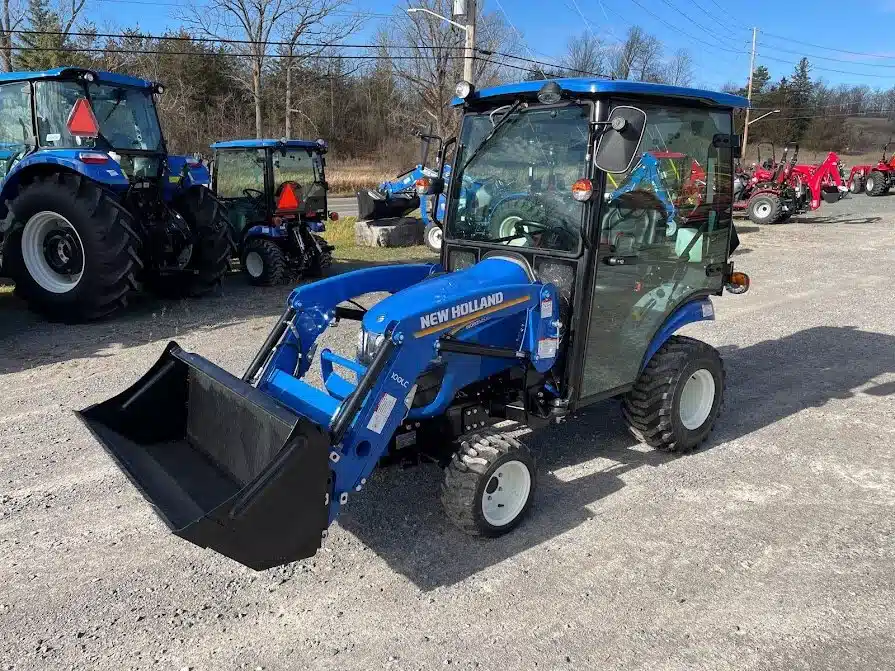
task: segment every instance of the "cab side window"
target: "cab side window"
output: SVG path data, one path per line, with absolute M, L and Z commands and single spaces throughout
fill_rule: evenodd
M 19 82 L 0 86 L 0 176 L 5 176 L 9 169 L 18 157 L 28 148 L 33 146 L 34 140 L 32 132 L 31 111 L 31 90 L 28 83 Z

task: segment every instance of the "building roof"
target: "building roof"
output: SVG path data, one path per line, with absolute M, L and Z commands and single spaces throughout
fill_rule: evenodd
M 215 149 L 242 148 L 257 148 L 278 147 L 283 146 L 296 148 L 317 149 L 321 148 L 320 141 L 314 141 L 299 139 L 240 139 L 213 143 L 210 148 Z M 326 144 L 321 145 L 325 148 Z
M 123 74 L 90 70 L 83 68 L 65 66 L 42 71 L 12 72 L 0 73 L 0 83 L 23 81 L 32 81 L 44 79 L 55 79 L 74 74 L 85 72 L 90 72 L 94 74 L 98 82 L 116 85 L 131 86 L 141 88 L 149 88 L 154 86 L 153 82 Z
M 521 94 L 535 94 L 548 81 L 554 81 L 566 92 L 580 94 L 611 94 L 641 97 L 689 99 L 716 106 L 734 108 L 747 108 L 749 104 L 746 98 L 726 93 L 706 90 L 652 83 L 590 78 L 561 78 L 553 80 L 542 80 L 528 81 L 493 87 L 474 92 L 465 100 L 468 102 L 492 98 L 509 97 Z M 456 106 L 463 104 L 463 100 L 456 98 L 451 102 Z

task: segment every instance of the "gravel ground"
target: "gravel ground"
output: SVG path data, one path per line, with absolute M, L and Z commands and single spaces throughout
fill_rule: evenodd
M 0 650 L 0 669 L 428 669 L 435 668 L 878 669 L 895 667 L 895 459 L 895 317 L 891 289 L 895 255 L 895 199 L 858 196 L 780 227 L 741 226 L 742 248 L 735 261 L 754 278 L 750 293 L 716 300 L 718 322 L 688 329 L 722 350 L 729 374 L 726 410 L 707 448 L 678 459 L 636 445 L 624 431 L 617 404 L 608 401 L 530 439 L 539 460 L 540 486 L 532 516 L 510 536 L 488 541 L 470 539 L 446 524 L 437 501 L 438 469 L 382 470 L 350 504 L 316 558 L 259 574 L 172 537 L 70 412 L 127 387 L 153 363 L 169 338 L 238 374 L 245 367 L 283 305 L 288 289 L 252 290 L 230 277 L 220 298 L 178 303 L 144 302 L 115 322 L 71 328 L 38 323 L 12 297 L 0 296 Z M 344 352 L 353 349 L 354 332 L 341 326 L 328 339 Z

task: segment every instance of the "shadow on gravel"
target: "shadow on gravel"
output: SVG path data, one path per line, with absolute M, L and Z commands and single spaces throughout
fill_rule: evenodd
M 443 516 L 438 499 L 442 471 L 433 465 L 407 470 L 390 468 L 379 471 L 365 491 L 353 499 L 340 516 L 339 524 L 358 537 L 392 567 L 425 591 L 456 583 L 488 567 L 514 557 L 600 515 L 599 502 L 623 488 L 622 474 L 640 467 L 659 467 L 677 457 L 638 446 L 625 430 L 617 400 L 591 406 L 563 424 L 532 435 L 528 440 L 539 460 L 539 487 L 531 515 L 519 528 L 504 537 L 487 540 L 469 537 L 452 527 Z M 822 406 L 831 400 L 849 398 L 860 392 L 877 396 L 895 393 L 895 382 L 884 383 L 859 392 L 854 391 L 879 375 L 895 372 L 895 336 L 843 327 L 815 327 L 778 340 L 763 341 L 749 347 L 721 347 L 728 373 L 727 404 L 715 431 L 703 451 L 767 427 L 806 408 Z M 564 467 L 574 475 L 559 477 L 553 473 Z M 595 523 L 593 534 L 601 533 Z
M 840 215 L 818 216 L 809 213 L 793 216 L 790 223 L 811 224 L 838 224 L 853 225 L 870 224 L 882 221 L 882 217 L 878 216 L 856 217 L 853 215 Z

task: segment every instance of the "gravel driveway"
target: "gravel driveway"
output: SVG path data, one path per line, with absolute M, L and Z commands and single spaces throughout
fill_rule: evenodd
M 716 300 L 717 322 L 687 329 L 722 350 L 729 375 L 726 409 L 707 448 L 679 459 L 636 445 L 624 430 L 616 402 L 602 404 L 530 439 L 539 460 L 540 486 L 532 516 L 510 536 L 490 541 L 470 539 L 447 524 L 436 501 L 440 475 L 435 467 L 379 471 L 368 488 L 353 499 L 316 558 L 259 574 L 172 537 L 71 413 L 127 387 L 153 363 L 170 338 L 237 374 L 246 366 L 282 307 L 289 288 L 256 291 L 229 277 L 222 297 L 177 303 L 145 301 L 114 322 L 74 327 L 40 324 L 9 296 L 0 299 L 0 669 L 556 669 L 879 669 L 895 667 L 895 386 L 895 195 L 883 198 L 853 197 L 779 227 L 740 226 L 742 247 L 734 260 L 754 281 L 750 293 Z M 330 346 L 352 353 L 356 334 L 346 325 L 327 335 Z

